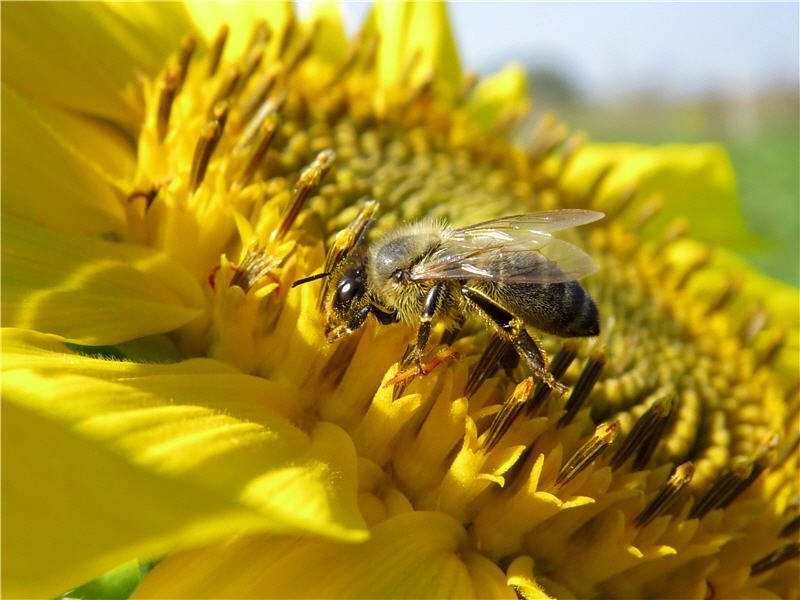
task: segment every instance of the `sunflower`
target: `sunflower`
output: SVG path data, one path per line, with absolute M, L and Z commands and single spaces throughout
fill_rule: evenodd
M 798 597 L 798 480 L 797 292 L 759 275 L 721 247 L 746 240 L 728 157 L 719 146 L 590 145 L 549 116 L 526 145 L 511 142 L 512 128 L 529 107 L 523 75 L 514 66 L 482 81 L 462 72 L 443 4 L 377 4 L 353 41 L 347 41 L 336 6 L 324 4 L 306 21 L 281 4 L 6 4 L 2 8 L 3 57 L 3 586 L 7 597 L 54 596 L 107 573 L 74 596 L 133 587 L 137 597 Z M 568 343 L 551 335 L 540 338 L 552 372 L 569 390 L 562 396 L 518 369 L 499 369 L 504 347 L 470 320 L 456 333 L 435 327 L 431 337 L 435 367 L 427 376 L 393 385 L 412 330 L 373 322 L 337 344 L 326 343 L 319 297 L 322 281 L 292 288 L 292 282 L 317 272 L 377 200 L 375 235 L 425 215 L 463 224 L 508 214 L 560 208 L 594 208 L 607 217 L 573 235 L 602 268 L 585 282 L 601 310 L 601 335 Z

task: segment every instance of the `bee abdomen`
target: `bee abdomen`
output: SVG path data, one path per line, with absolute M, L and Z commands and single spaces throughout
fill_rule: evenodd
M 528 324 L 544 332 L 564 337 L 586 337 L 599 335 L 599 317 L 597 307 L 588 292 L 576 281 L 544 285 L 524 284 L 499 284 L 497 290 L 499 298 L 506 308 Z

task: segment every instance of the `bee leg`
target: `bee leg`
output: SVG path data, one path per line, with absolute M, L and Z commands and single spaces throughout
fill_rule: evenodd
M 403 362 L 406 367 L 410 365 L 412 361 L 416 362 L 418 374 L 422 375 L 425 370 L 423 363 L 423 354 L 429 338 L 433 318 L 437 310 L 442 291 L 444 287 L 442 283 L 437 283 L 431 287 L 426 296 L 418 330 L 416 342 L 412 350 Z
M 464 297 L 485 314 L 500 336 L 513 345 L 519 356 L 523 358 L 534 373 L 541 378 L 546 385 L 562 394 L 566 392 L 566 387 L 557 382 L 547 367 L 544 355 L 526 329 L 523 322 L 484 293 L 468 286 L 462 285 L 461 292 Z
M 371 304 L 369 307 L 370 312 L 374 315 L 379 322 L 384 325 L 388 325 L 397 322 L 397 314 L 395 311 L 389 312 L 383 310 Z

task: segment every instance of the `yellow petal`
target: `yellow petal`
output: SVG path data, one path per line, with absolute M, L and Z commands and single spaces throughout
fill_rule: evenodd
M 502 70 L 480 81 L 471 95 L 466 106 L 468 114 L 473 122 L 478 123 L 483 129 L 488 130 L 501 123 L 510 116 L 517 116 L 528 110 L 530 106 L 526 73 L 521 66 L 516 64 L 508 66 Z
M 35 112 L 31 104 L 4 84 L 2 91 L 2 141 L 5 152 L 2 160 L 3 212 L 31 220 L 52 229 L 77 234 L 96 234 L 123 231 L 125 215 L 118 197 L 101 175 L 90 167 L 86 158 L 67 146 L 52 124 L 56 119 L 63 134 L 75 134 L 81 148 L 117 166 L 120 178 L 126 171 L 133 172 L 133 154 L 125 152 L 107 136 L 101 133 L 97 124 L 43 107 Z M 50 118 L 50 123 L 45 122 L 37 112 L 45 112 Z
M 183 553 L 165 559 L 147 576 L 133 596 L 143 598 L 249 597 L 254 598 L 467 598 L 475 596 L 470 573 L 459 554 L 467 535 L 460 524 L 445 514 L 432 512 L 403 513 L 375 526 L 369 540 L 363 544 L 347 545 L 317 539 L 279 538 L 272 536 L 254 536 L 237 539 L 225 544 Z
M 2 26 L 3 80 L 19 92 L 45 103 L 118 122 L 135 130 L 141 121 L 142 109 L 136 89 L 136 73 L 154 74 L 161 69 L 167 56 L 175 51 L 191 26 L 180 3 L 136 4 L 126 7 L 112 4 L 47 2 L 43 3 L 8 3 L 3 5 Z
M 3 330 L 3 544 L 4 590 L 6 597 L 53 596 L 134 557 L 150 559 L 175 550 L 203 544 L 243 532 L 312 533 L 347 540 L 363 540 L 366 534 L 356 507 L 356 456 L 347 434 L 333 425 L 319 424 L 310 435 L 294 427 L 270 407 L 274 398 L 291 403 L 291 393 L 263 379 L 244 375 L 217 361 L 201 358 L 167 366 L 103 360 L 68 354 L 55 337 L 19 330 Z
M 748 230 L 736 197 L 736 182 L 729 156 L 723 147 L 717 144 L 675 145 L 647 147 L 630 144 L 590 144 L 580 151 L 570 163 L 563 177 L 564 188 L 576 196 L 584 196 L 603 173 L 608 171 L 598 190 L 594 205 L 601 210 L 613 209 L 632 187 L 635 191 L 635 200 L 626 213 L 634 218 L 644 202 L 654 199 L 660 202 L 662 208 L 644 228 L 643 236 L 656 235 L 677 216 L 690 220 L 692 237 L 709 242 L 743 248 L 756 242 L 755 238 Z
M 458 52 L 452 32 L 445 2 L 377 2 L 374 7 L 374 21 L 380 42 L 377 56 L 380 85 L 391 86 L 402 81 L 405 76 L 409 76 L 409 83 L 417 83 L 432 74 L 442 86 L 441 93 L 456 93 L 463 82 Z
M 3 219 L 2 254 L 3 317 L 5 325 L 28 328 L 55 334 L 81 344 L 111 344 L 175 329 L 193 320 L 202 314 L 205 301 L 200 287 L 180 265 L 161 252 L 144 247 L 52 232 L 25 221 L 8 216 Z

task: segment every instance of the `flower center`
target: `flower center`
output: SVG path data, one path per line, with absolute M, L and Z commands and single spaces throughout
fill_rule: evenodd
M 735 282 L 727 282 L 711 297 L 695 283 L 709 256 L 690 252 L 676 229 L 658 244 L 642 245 L 617 214 L 610 214 L 579 242 L 602 266 L 585 284 L 599 305 L 602 333 L 598 338 L 568 342 L 547 334 L 540 339 L 554 376 L 570 388 L 563 397 L 506 364 L 507 347 L 471 320 L 456 334 L 435 326 L 429 347 L 452 346 L 461 358 L 442 362 L 431 374 L 406 384 L 389 385 L 413 332 L 399 325 L 382 326 L 370 319 L 363 330 L 331 346 L 325 340 L 318 282 L 291 289 L 291 281 L 320 271 L 333 234 L 353 222 L 364 199 L 378 199 L 382 209 L 376 232 L 429 214 L 462 224 L 525 211 L 592 205 L 593 195 L 577 199 L 561 189 L 560 178 L 573 150 L 553 123 L 542 128 L 528 154 L 502 140 L 480 137 L 456 106 L 441 101 L 431 80 L 382 92 L 379 104 L 369 74 L 377 40 L 361 35 L 343 64 L 326 71 L 313 59 L 314 27 L 304 33 L 292 23 L 273 35 L 259 24 L 244 55 L 232 61 L 225 60 L 225 27 L 201 61 L 190 38 L 171 65 L 146 90 L 147 116 L 139 142 L 139 167 L 129 205 L 129 238 L 164 249 L 200 280 L 208 280 L 209 317 L 179 333 L 187 353 L 209 355 L 301 391 L 302 401 L 286 410 L 301 427 L 326 419 L 349 432 L 360 458 L 361 509 L 371 524 L 405 510 L 438 510 L 453 516 L 469 531 L 473 547 L 505 567 L 520 555 L 532 558 L 539 578 L 581 596 L 637 589 L 656 594 L 683 563 L 645 566 L 666 555 L 686 556 L 717 589 L 726 589 L 711 563 L 727 540 L 759 531 L 762 542 L 742 553 L 742 565 L 760 574 L 787 560 L 795 550 L 782 550 L 777 537 L 796 525 L 795 439 L 780 440 L 789 410 L 798 411 L 797 391 L 788 396 L 767 368 L 781 344 L 780 331 L 766 328 L 763 311 L 751 306 L 736 320 L 728 309 L 736 300 Z M 745 502 L 767 504 L 770 497 L 778 498 L 774 510 L 742 511 Z M 620 198 L 619 213 L 626 211 L 630 198 Z

